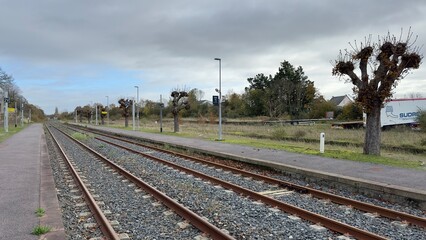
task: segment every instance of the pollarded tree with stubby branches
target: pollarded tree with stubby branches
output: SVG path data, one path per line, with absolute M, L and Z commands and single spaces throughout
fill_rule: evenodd
M 130 116 L 131 112 L 130 113 L 131 106 L 132 108 L 133 101 L 128 99 L 123 99 L 123 98 L 118 101 L 119 105 L 120 104 L 119 108 L 123 110 L 122 115 L 125 119 L 125 127 L 128 127 L 128 120 Z
M 172 99 L 172 112 L 174 119 L 174 132 L 179 132 L 179 123 L 178 119 L 179 111 L 183 109 L 185 109 L 189 110 L 190 106 L 189 102 L 188 101 L 188 93 L 185 91 L 178 91 L 174 90 L 176 91 L 172 91 L 171 95 Z
M 417 37 L 413 40 L 413 35 L 410 30 L 407 35 L 406 39 L 402 39 L 402 31 L 399 38 L 389 34 L 384 37 L 380 37 L 377 43 L 371 43 L 371 36 L 367 39 L 359 47 L 355 41 L 355 45 L 351 45 L 352 49 L 340 54 L 334 65 L 332 74 L 341 77 L 348 77 L 348 79 L 354 86 L 353 90 L 356 96 L 356 101 L 360 103 L 367 116 L 365 140 L 363 154 L 380 155 L 381 128 L 380 117 L 381 109 L 385 100 L 390 98 L 393 94 L 392 90 L 395 88 L 399 80 L 403 79 L 411 70 L 419 68 L 422 58 L 417 47 L 413 46 L 416 41 Z

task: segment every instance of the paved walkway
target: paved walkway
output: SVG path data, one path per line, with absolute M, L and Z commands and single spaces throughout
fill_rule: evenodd
M 57 218 L 59 211 L 59 206 L 57 202 L 53 180 L 47 158 L 44 134 L 42 124 L 32 124 L 10 138 L 0 144 L 0 240 L 31 240 L 38 239 L 38 236 L 31 235 L 32 229 L 36 226 L 50 221 L 51 225 L 54 229 L 50 235 L 55 236 L 47 239 L 64 239 L 62 222 Z M 46 209 L 46 216 L 39 218 L 34 213 L 40 206 Z M 45 205 L 48 201 L 50 207 L 48 210 Z M 51 217 L 55 218 L 55 223 L 53 223 Z M 45 197 L 50 193 L 50 199 Z M 44 169 L 40 168 L 43 164 Z M 62 232 L 62 235 L 57 233 Z
M 209 152 L 217 152 L 225 156 L 230 156 L 250 160 L 277 164 L 292 168 L 300 169 L 303 171 L 310 171 L 327 174 L 341 178 L 363 180 L 385 186 L 389 186 L 404 189 L 406 188 L 415 192 L 423 192 L 426 196 L 426 172 L 418 170 L 406 169 L 375 164 L 328 158 L 317 156 L 292 153 L 276 150 L 255 148 L 251 147 L 232 144 L 228 144 L 225 142 L 218 142 L 172 136 L 139 132 L 95 126 L 97 128 L 117 133 L 124 133 L 128 135 L 146 138 L 161 142 L 169 143 L 195 149 L 199 149 Z

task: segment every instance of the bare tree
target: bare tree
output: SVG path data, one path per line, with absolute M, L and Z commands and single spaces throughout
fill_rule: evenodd
M 91 123 L 91 120 L 93 112 L 92 107 L 89 105 L 87 105 L 83 107 L 82 110 L 82 115 L 84 115 L 86 117 L 89 124 Z
M 83 113 L 83 108 L 81 106 L 77 106 L 75 110 L 77 115 L 79 119 L 79 122 L 82 123 Z
M 128 121 L 130 114 L 130 110 L 132 106 L 133 102 L 132 100 L 126 99 L 126 100 L 122 98 L 118 102 L 120 105 L 119 109 L 120 107 L 123 110 L 122 115 L 125 119 L 125 127 L 128 127 Z
M 190 107 L 190 105 L 187 99 L 188 95 L 189 94 L 185 91 L 174 91 L 171 93 L 172 101 L 172 112 L 174 119 L 174 132 L 179 132 L 179 120 L 178 122 L 179 111 L 183 109 L 187 109 L 187 111 Z
M 338 59 L 336 60 L 332 71 L 333 75 L 341 77 L 345 75 L 354 86 L 353 90 L 356 96 L 356 101 L 360 103 L 367 116 L 365 140 L 363 150 L 364 154 L 380 155 L 381 126 L 380 119 L 381 109 L 385 100 L 389 98 L 393 95 L 392 91 L 396 86 L 399 80 L 403 79 L 411 70 L 419 68 L 422 58 L 419 52 L 419 48 L 413 46 L 417 39 L 417 35 L 413 42 L 412 40 L 413 35 L 410 29 L 405 40 L 402 39 L 402 30 L 399 38 L 389 34 L 384 37 L 379 37 L 378 43 L 371 43 L 371 36 L 358 46 L 356 42 L 351 46 L 353 50 L 346 50 L 345 53 L 340 52 Z M 355 72 L 355 67 L 359 67 L 359 76 Z

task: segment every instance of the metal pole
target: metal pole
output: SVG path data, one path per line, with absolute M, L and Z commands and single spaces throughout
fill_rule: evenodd
M 221 58 L 216 58 L 213 60 L 218 60 L 219 62 L 219 92 L 218 90 L 219 96 L 219 136 L 218 140 L 221 141 L 222 139 L 222 112 L 221 107 L 222 101 L 221 84 Z
M 160 133 L 164 132 L 163 131 L 162 124 L 162 112 L 163 106 L 162 99 L 162 95 L 160 95 Z
M 21 99 L 21 127 L 23 127 L 24 123 L 24 113 L 23 108 L 24 110 L 24 106 L 22 98 Z
M 107 125 L 109 125 L 109 96 L 106 96 L 107 100 L 107 104 L 106 108 L 107 114 Z
M 137 96 L 136 109 L 137 121 L 137 125 L 138 131 L 140 126 L 139 111 L 139 86 L 135 86 L 136 89 L 137 87 Z
M 135 102 L 133 99 L 132 106 L 132 116 L 133 130 L 135 131 L 136 130 L 135 127 L 135 103 L 133 102 Z
M 14 115 L 15 119 L 15 129 L 17 126 L 17 103 L 15 98 L 15 111 L 14 109 L 15 117 Z
M 95 125 L 98 125 L 98 106 L 99 105 L 95 104 Z
M 77 123 L 77 109 L 75 109 L 75 123 Z
M 29 110 L 29 118 L 28 123 L 32 122 L 31 121 L 31 107 Z
M 92 110 L 93 101 L 91 101 L 90 110 L 90 114 L 91 112 L 90 117 L 90 124 L 92 124 L 93 114 L 93 108 Z
M 4 96 L 5 100 L 4 115 L 4 129 L 7 134 L 8 130 L 8 122 L 9 118 L 8 109 L 8 101 L 9 103 L 8 94 L 8 90 L 6 90 Z

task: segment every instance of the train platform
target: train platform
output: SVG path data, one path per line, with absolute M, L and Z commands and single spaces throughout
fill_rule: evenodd
M 129 136 L 147 139 L 151 141 L 183 149 L 187 149 L 196 153 L 203 153 L 208 155 L 241 161 L 269 167 L 283 171 L 291 175 L 302 176 L 309 179 L 317 179 L 332 183 L 336 183 L 336 186 L 347 186 L 355 188 L 361 192 L 392 201 L 409 201 L 414 200 L 419 204 L 421 208 L 426 209 L 426 172 L 421 170 L 407 169 L 394 167 L 371 163 L 359 162 L 329 158 L 318 156 L 293 153 L 283 151 L 245 146 L 216 141 L 211 141 L 160 134 L 146 133 L 138 131 L 125 130 L 98 126 L 89 126 L 92 128 Z
M 49 240 L 54 239 L 65 239 L 65 234 L 63 226 L 52 173 L 47 153 L 47 148 L 42 124 L 33 124 L 20 131 L 0 144 L 0 240 L 31 240 L 38 239 L 40 237 L 30 234 L 37 225 L 49 226 L 53 228 L 49 233 L 43 236 L 43 239 Z M 35 212 L 39 207 L 44 209 L 46 213 L 43 217 L 37 217 Z

